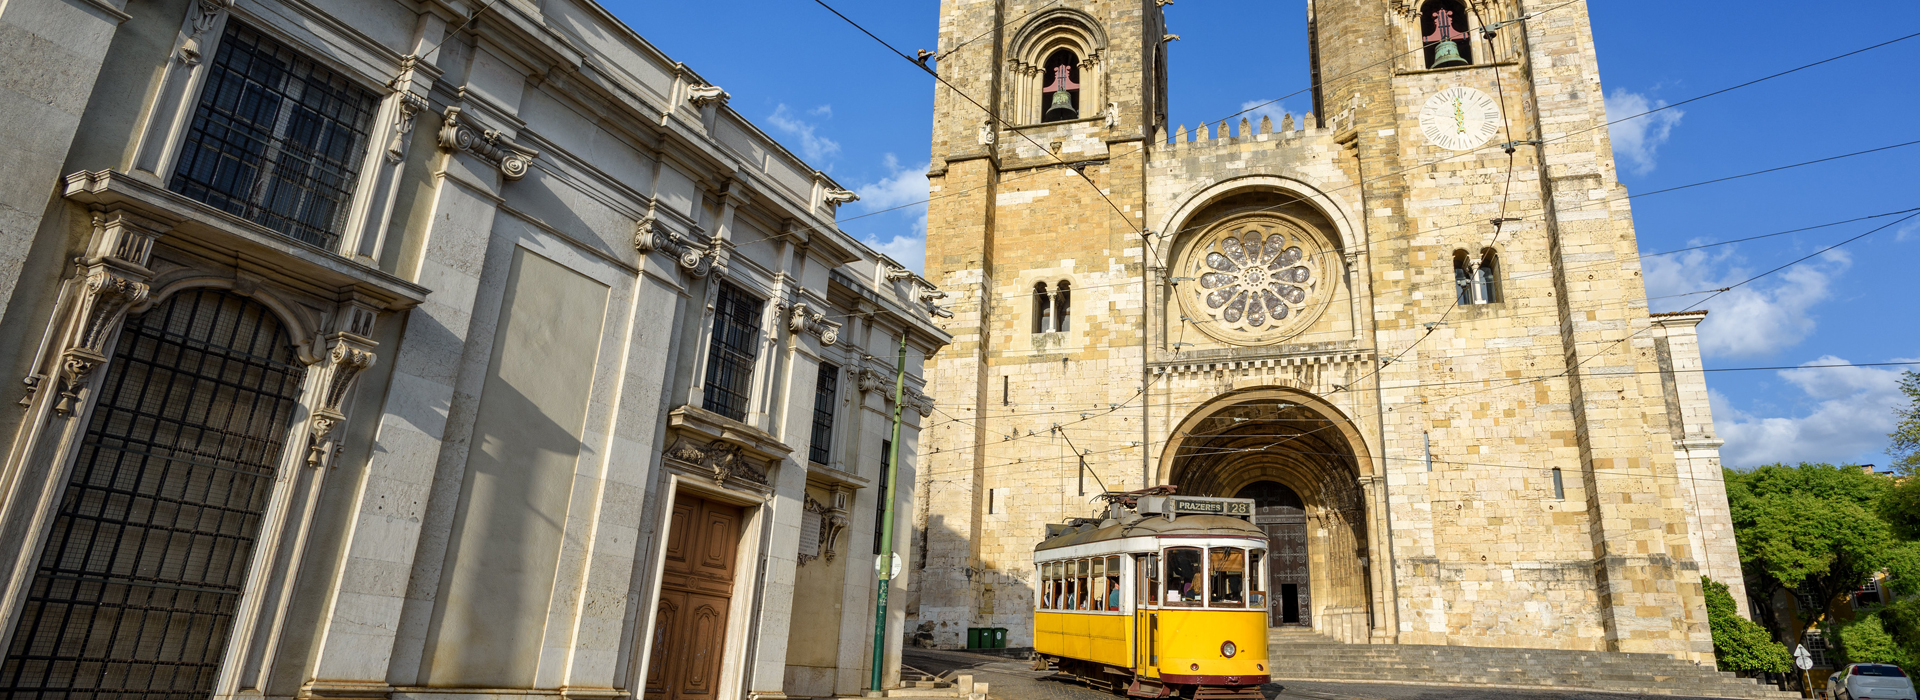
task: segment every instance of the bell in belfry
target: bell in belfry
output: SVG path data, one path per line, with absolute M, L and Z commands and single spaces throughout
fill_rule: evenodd
M 1055 79 L 1052 84 L 1043 89 L 1043 93 L 1052 95 L 1042 118 L 1043 122 L 1063 121 L 1078 118 L 1078 111 L 1073 102 L 1071 91 L 1076 91 L 1081 87 L 1071 79 L 1072 66 L 1062 65 L 1054 67 Z
M 1456 42 L 1449 40 L 1440 42 L 1435 50 L 1431 68 L 1441 68 L 1456 65 L 1464 65 L 1470 63 L 1461 56 Z
M 1467 33 L 1454 28 L 1455 14 L 1452 9 L 1441 8 L 1434 11 L 1432 18 L 1434 31 L 1422 39 L 1430 44 L 1437 41 L 1428 68 L 1435 69 L 1458 65 L 1467 65 L 1471 62 L 1464 56 L 1455 40 L 1467 38 Z

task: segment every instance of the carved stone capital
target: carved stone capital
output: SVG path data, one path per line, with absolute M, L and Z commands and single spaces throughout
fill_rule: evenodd
M 185 29 L 185 35 L 173 58 L 186 65 L 197 66 L 202 58 L 202 37 L 216 25 L 231 5 L 231 2 L 220 0 L 199 0 L 190 6 L 188 23 Z
M 538 152 L 518 145 L 502 132 L 488 129 L 478 129 L 467 121 L 458 105 L 448 107 L 444 115 L 444 122 L 438 138 L 441 148 L 450 151 L 465 151 L 495 166 L 507 181 L 516 181 L 525 177 L 530 169 L 532 160 L 538 157 Z
M 934 410 L 936 403 L 934 398 L 909 387 L 904 390 L 904 403 L 906 407 L 919 413 L 924 417 L 930 417 Z
M 823 345 L 830 347 L 837 344 L 838 333 L 843 324 L 827 321 L 824 312 L 814 311 L 806 301 L 802 300 L 793 303 L 789 313 L 788 325 L 791 332 L 795 334 L 811 334 L 818 338 Z

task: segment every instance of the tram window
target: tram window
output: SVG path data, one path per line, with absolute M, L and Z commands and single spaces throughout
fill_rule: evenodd
M 1209 563 L 1209 607 L 1224 608 L 1245 608 L 1246 551 L 1240 548 L 1226 547 L 1215 547 L 1210 550 Z
M 1248 579 L 1248 603 L 1250 608 L 1263 608 L 1267 607 L 1264 589 L 1266 578 L 1265 568 L 1266 564 L 1266 550 L 1253 548 L 1250 552 L 1249 564 L 1247 572 Z
M 1106 582 L 1106 558 L 1102 556 L 1093 556 L 1092 561 L 1092 593 L 1087 604 L 1087 610 L 1106 610 L 1106 593 L 1112 589 Z
M 1202 600 L 1202 549 L 1182 547 L 1166 549 L 1166 601 L 1168 605 L 1197 604 Z
M 1088 594 L 1089 588 L 1089 575 L 1091 564 L 1090 560 L 1082 559 L 1077 562 L 1076 610 L 1089 610 Z
M 1040 581 L 1039 585 L 1041 592 L 1041 609 L 1046 610 L 1053 609 L 1057 595 L 1055 575 L 1056 564 L 1050 562 L 1041 565 Z
M 1160 600 L 1159 554 L 1147 554 L 1146 559 L 1146 582 L 1147 602 L 1151 605 L 1158 605 Z
M 1107 584 L 1106 611 L 1116 611 L 1120 609 L 1121 590 L 1120 577 L 1121 568 L 1120 557 L 1116 555 L 1107 558 Z

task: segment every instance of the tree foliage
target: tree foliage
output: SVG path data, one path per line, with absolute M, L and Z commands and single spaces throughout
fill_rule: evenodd
M 1714 646 L 1720 669 L 1724 671 L 1741 672 L 1780 673 L 1790 670 L 1792 659 L 1786 647 L 1772 639 L 1771 635 L 1760 625 L 1739 615 L 1727 585 L 1703 576 L 1702 580 Z
M 1841 655 L 1850 663 L 1888 663 L 1909 667 L 1907 653 L 1883 624 L 1881 613 L 1876 612 L 1861 615 L 1849 623 L 1834 626 L 1832 638 L 1839 644 Z
M 1876 572 L 1887 571 L 1887 583 L 1896 593 L 1909 594 L 1920 588 L 1920 550 L 1900 535 L 1907 525 L 1896 528 L 1895 522 L 1920 523 L 1920 516 L 1905 521 L 1885 516 L 1900 508 L 1901 497 L 1893 497 L 1896 485 L 1892 478 L 1864 473 L 1860 468 L 1805 463 L 1794 467 L 1771 465 L 1744 472 L 1725 472 L 1730 506 L 1750 593 L 1766 599 L 1778 588 L 1809 596 L 1816 601 L 1830 601 L 1867 581 Z
M 1909 371 L 1902 374 L 1901 389 L 1910 402 L 1907 407 L 1897 410 L 1900 420 L 1890 438 L 1889 455 L 1896 457 L 1895 469 L 1904 475 L 1913 476 L 1920 472 L 1920 373 Z

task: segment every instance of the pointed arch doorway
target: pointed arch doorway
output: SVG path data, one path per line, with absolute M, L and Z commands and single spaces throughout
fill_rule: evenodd
M 1255 500 L 1255 523 L 1269 537 L 1268 580 L 1270 625 L 1274 627 L 1287 626 L 1311 626 L 1311 584 L 1306 511 L 1300 496 L 1291 488 L 1277 481 L 1263 480 L 1244 485 L 1233 497 Z

